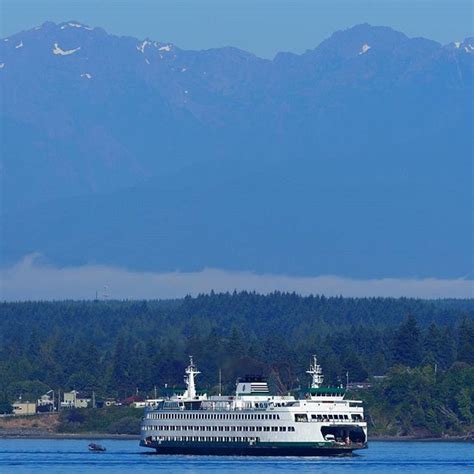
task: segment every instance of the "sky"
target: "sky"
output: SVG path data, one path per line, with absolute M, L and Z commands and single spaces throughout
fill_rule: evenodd
M 0 0 L 1 10 L 1 37 L 7 36 L 39 25 L 48 20 L 56 22 L 74 20 L 94 26 L 100 26 L 112 34 L 127 35 L 173 43 L 184 49 L 203 49 L 230 45 L 250 51 L 260 56 L 271 58 L 279 51 L 303 52 L 316 46 L 335 31 L 365 22 L 375 25 L 390 26 L 410 36 L 423 36 L 446 44 L 473 35 L 473 0 L 132 0 Z

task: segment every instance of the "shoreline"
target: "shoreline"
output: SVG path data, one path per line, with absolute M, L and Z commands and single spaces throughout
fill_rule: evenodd
M 95 432 L 89 433 L 67 433 L 33 432 L 12 432 L 10 433 L 0 432 L 0 439 L 34 439 L 81 440 L 96 440 L 100 439 L 107 440 L 139 440 L 141 435 L 119 434 L 99 433 Z M 417 437 L 409 436 L 405 437 L 389 436 L 377 436 L 368 438 L 369 446 L 371 442 L 462 442 L 473 443 L 474 439 L 471 437 L 462 436 L 438 438 L 428 437 Z
M 422 437 L 408 436 L 404 437 L 390 436 L 376 436 L 372 437 L 368 436 L 368 442 L 376 442 L 380 441 L 387 442 L 407 442 L 411 441 L 422 442 L 470 442 L 470 443 L 474 442 L 474 438 L 465 436 L 438 437 Z
M 140 440 L 140 435 L 119 434 L 99 433 L 40 433 L 42 432 L 34 433 L 23 433 L 19 432 L 5 433 L 0 432 L 0 439 L 62 439 L 93 440 L 101 439 L 116 440 Z

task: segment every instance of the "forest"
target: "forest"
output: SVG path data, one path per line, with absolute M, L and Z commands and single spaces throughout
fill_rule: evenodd
M 279 393 L 295 392 L 307 386 L 309 379 L 305 373 L 312 353 L 316 353 L 328 384 L 373 381 L 375 376 L 387 376 L 362 394 L 383 431 L 402 431 L 417 418 L 419 427 L 432 433 L 459 430 L 474 423 L 474 300 L 434 300 L 308 296 L 277 292 L 267 295 L 245 292 L 234 292 L 163 301 L 80 301 L 0 303 L 0 406 L 19 397 L 33 399 L 50 389 L 92 391 L 99 397 L 125 397 L 136 393 L 145 396 L 163 392 L 164 387 L 182 386 L 184 368 L 192 354 L 202 374 L 198 378 L 198 387 L 217 394 L 220 371 L 225 392 L 232 392 L 237 377 L 249 374 L 261 374 L 267 377 L 272 390 Z M 439 421 L 430 411 L 437 412 L 441 403 L 444 413 Z M 451 397 L 450 386 L 459 388 L 460 392 Z

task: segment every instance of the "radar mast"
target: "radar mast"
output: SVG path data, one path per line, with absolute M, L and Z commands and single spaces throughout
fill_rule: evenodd
M 189 355 L 190 362 L 188 366 L 185 371 L 186 375 L 184 379 L 187 388 L 183 396 L 185 398 L 195 398 L 196 396 L 195 380 L 194 379 L 195 376 L 201 373 L 193 363 L 193 357 Z
M 317 362 L 317 357 L 313 353 L 310 369 L 305 372 L 312 376 L 312 378 L 310 388 L 318 388 L 322 385 L 323 381 L 323 376 L 321 367 Z

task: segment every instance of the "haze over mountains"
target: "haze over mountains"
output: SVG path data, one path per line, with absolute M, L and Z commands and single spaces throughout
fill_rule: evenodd
M 201 51 L 185 51 L 170 43 L 109 35 L 103 30 L 73 22 L 49 24 L 0 40 L 0 79 L 2 91 L 2 265 L 10 265 L 29 253 L 38 252 L 57 265 L 103 264 L 150 271 L 195 271 L 206 267 L 294 275 L 338 275 L 360 278 L 405 277 L 472 278 L 473 254 L 472 131 L 474 37 L 444 46 L 424 38 L 410 38 L 389 28 L 360 25 L 336 33 L 318 46 L 301 55 L 281 53 L 270 61 L 231 47 Z

